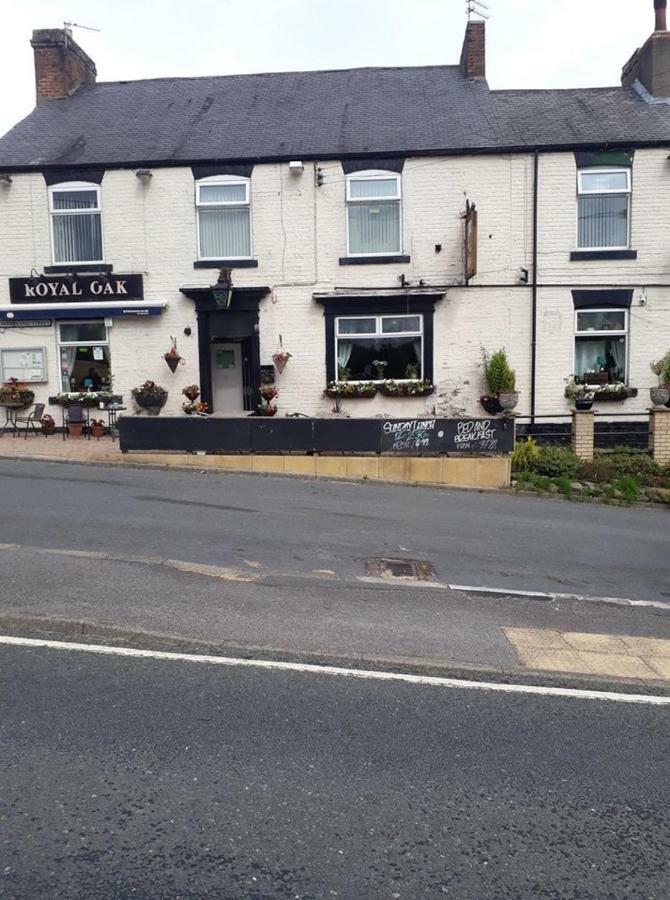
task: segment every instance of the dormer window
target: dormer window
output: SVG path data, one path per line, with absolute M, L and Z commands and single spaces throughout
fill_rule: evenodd
M 401 226 L 401 176 L 393 172 L 371 170 L 358 172 L 347 176 L 346 185 L 347 219 L 347 252 L 349 256 L 388 256 L 402 253 Z
M 196 184 L 196 193 L 198 256 L 201 260 L 221 260 L 250 259 L 252 254 L 250 211 L 250 182 L 248 178 L 236 176 L 213 176 L 199 180 Z
M 101 193 L 99 185 L 82 182 L 67 182 L 49 187 L 49 202 L 51 226 L 53 263 L 57 264 L 82 263 L 99 263 L 103 261 L 101 208 Z

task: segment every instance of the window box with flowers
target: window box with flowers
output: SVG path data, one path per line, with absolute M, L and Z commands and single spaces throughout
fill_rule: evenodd
M 435 388 L 431 380 L 427 379 L 421 380 L 413 380 L 401 381 L 387 380 L 379 385 L 379 390 L 381 394 L 387 397 L 402 397 L 427 396 L 434 393 Z
M 373 382 L 332 381 L 328 383 L 326 390 L 324 392 L 326 397 L 345 399 L 367 399 L 375 397 L 377 392 L 377 384 Z
M 569 380 L 565 393 L 566 398 L 576 401 L 585 398 L 589 398 L 594 402 L 621 402 L 632 397 L 636 397 L 638 392 L 636 388 L 632 388 L 623 382 L 616 382 L 598 385 L 582 383 L 573 378 Z

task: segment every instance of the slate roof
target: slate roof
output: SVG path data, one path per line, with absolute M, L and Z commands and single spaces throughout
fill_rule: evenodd
M 490 91 L 484 80 L 466 80 L 458 66 L 427 66 L 421 67 L 379 68 L 111 82 L 82 87 L 70 99 L 45 101 L 0 140 L 0 171 L 57 166 L 162 164 L 289 159 L 320 159 L 380 155 L 419 155 L 423 153 L 487 152 L 536 147 L 552 148 L 618 144 L 670 143 L 670 106 L 647 104 L 633 88 Z

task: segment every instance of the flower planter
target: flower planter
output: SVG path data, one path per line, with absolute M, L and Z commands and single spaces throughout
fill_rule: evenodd
M 46 426 L 42 425 L 41 427 L 42 433 L 46 436 L 52 435 L 55 434 L 56 430 L 55 425 L 50 426 Z
M 575 406 L 576 410 L 581 411 L 587 411 L 592 409 L 593 403 L 593 399 L 581 398 L 575 398 Z
M 273 363 L 279 374 L 282 374 L 286 366 L 288 361 L 291 357 L 291 354 L 285 351 L 279 351 L 273 355 Z
M 357 384 L 349 382 L 340 382 L 338 383 L 331 383 L 324 392 L 325 396 L 330 398 L 351 399 L 369 399 L 375 397 L 377 393 L 377 385 L 371 383 Z
M 5 388 L 0 390 L 0 404 L 22 404 L 16 409 L 22 409 L 31 406 L 34 401 L 34 392 L 30 390 L 10 390 Z
M 656 407 L 662 407 L 667 405 L 670 400 L 670 388 L 658 386 L 650 389 L 650 397 L 652 404 Z
M 500 403 L 497 397 L 489 396 L 480 396 L 480 402 L 482 406 L 489 415 L 497 415 L 503 412 L 503 408 Z
M 91 426 L 91 435 L 97 439 L 105 435 L 106 429 L 104 426 Z
M 626 388 L 625 390 L 617 391 L 596 391 L 594 398 L 594 402 L 620 402 L 633 397 L 637 396 L 638 391 L 634 388 Z
M 431 384 L 427 385 L 417 380 L 416 381 L 395 383 L 392 387 L 387 384 L 379 385 L 379 392 L 386 397 L 411 397 L 428 396 L 433 394 L 435 390 L 435 386 Z
M 274 416 L 277 412 L 277 406 L 273 405 L 269 406 L 259 406 L 257 411 L 260 416 L 270 417 Z
M 181 361 L 181 357 L 177 355 L 165 355 L 164 358 L 169 368 L 174 375 L 178 366 Z
M 584 373 L 584 383 L 588 385 L 606 385 L 609 381 L 609 376 L 607 372 L 588 373 Z
M 83 422 L 70 422 L 67 427 L 69 436 L 74 438 L 82 436 L 83 432 Z
M 498 401 L 503 410 L 507 411 L 511 411 L 518 405 L 519 399 L 519 393 L 516 391 L 509 391 L 503 392 L 501 391 L 498 395 Z
M 148 393 L 144 394 L 133 391 L 133 397 L 138 407 L 145 409 L 150 413 L 157 415 L 165 404 L 168 397 L 168 392 L 164 391 L 156 393 Z

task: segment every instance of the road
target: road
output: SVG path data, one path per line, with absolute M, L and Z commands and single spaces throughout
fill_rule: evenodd
M 120 554 L 167 557 L 221 566 L 243 567 L 250 562 L 270 573 L 305 574 L 324 569 L 346 579 L 365 575 L 365 559 L 381 556 L 420 558 L 433 562 L 439 579 L 448 583 L 670 601 L 670 570 L 668 566 L 667 510 L 627 509 L 496 494 L 362 483 L 329 482 L 204 472 L 150 471 L 2 460 L 0 464 L 0 540 L 23 545 L 109 551 Z
M 0 646 L 0 733 L 2 740 L 0 831 L 0 892 L 5 900 L 156 898 L 254 898 L 455 898 L 459 900 L 603 900 L 666 900 L 670 892 L 670 771 L 667 748 L 668 707 L 541 696 L 519 696 L 433 686 L 161 660 Z

